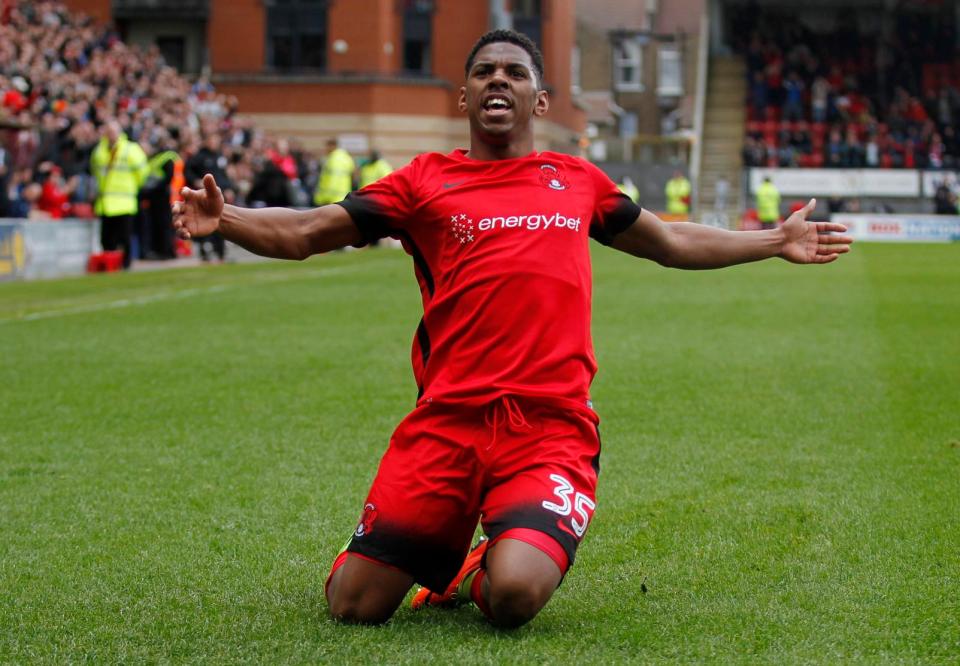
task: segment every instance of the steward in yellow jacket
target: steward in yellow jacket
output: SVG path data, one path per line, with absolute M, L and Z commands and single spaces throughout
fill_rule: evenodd
M 757 204 L 757 216 L 763 228 L 774 228 L 779 221 L 780 215 L 780 206 L 781 196 L 778 190 L 768 176 L 764 180 L 757 190 L 756 196 Z
M 667 202 L 667 212 L 676 215 L 685 215 L 689 213 L 690 207 L 690 197 L 692 188 L 689 180 L 685 178 L 681 172 L 677 171 L 667 183 L 665 190 Z
M 103 136 L 91 155 L 91 172 L 97 183 L 97 193 L 94 209 L 101 218 L 101 244 L 105 251 L 124 250 L 123 268 L 129 268 L 131 261 L 131 239 L 134 221 L 139 209 L 139 191 L 148 174 L 148 167 L 145 152 L 134 142 L 130 141 L 122 131 L 116 119 L 106 122 Z
M 390 164 L 380 156 L 379 152 L 375 150 L 370 153 L 368 160 L 360 167 L 359 188 L 362 188 L 390 174 L 393 170 Z
M 328 154 L 320 173 L 314 196 L 314 204 L 318 206 L 342 201 L 352 189 L 353 174 L 355 170 L 355 164 L 348 152 L 338 147 L 336 140 L 330 140 L 327 144 Z

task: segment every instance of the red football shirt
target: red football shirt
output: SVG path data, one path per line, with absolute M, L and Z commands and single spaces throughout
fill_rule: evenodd
M 605 243 L 635 221 L 641 211 L 599 168 L 579 158 L 552 152 L 535 153 L 521 158 L 493 161 L 471 160 L 460 149 L 449 154 L 430 153 L 418 156 L 409 165 L 348 196 L 341 203 L 368 241 L 387 236 L 398 238 L 413 259 L 425 312 L 414 338 L 412 361 L 421 401 L 486 402 L 506 394 L 545 398 L 585 405 L 596 367 L 590 332 L 592 282 L 588 241 L 591 236 Z

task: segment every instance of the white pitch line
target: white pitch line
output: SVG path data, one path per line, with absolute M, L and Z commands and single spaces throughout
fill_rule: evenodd
M 253 279 L 236 281 L 224 284 L 212 285 L 208 287 L 190 288 L 178 290 L 167 290 L 143 296 L 96 303 L 68 308 L 40 311 L 8 318 L 0 318 L 0 324 L 18 321 L 32 321 L 72 315 L 144 305 L 167 300 L 174 300 L 226 291 L 235 288 L 274 282 L 293 281 L 299 279 L 307 279 L 351 272 L 379 262 L 375 261 L 362 265 L 355 265 L 305 271 L 287 271 L 257 276 Z

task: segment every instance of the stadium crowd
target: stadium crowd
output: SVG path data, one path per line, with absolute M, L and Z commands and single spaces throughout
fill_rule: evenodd
M 858 32 L 856 16 L 838 15 L 834 32 L 816 35 L 798 22 L 770 12 L 743 12 L 737 34 L 747 36 L 739 46 L 746 59 L 748 81 L 747 132 L 742 155 L 746 166 L 865 168 L 952 168 L 960 165 L 960 141 L 954 128 L 960 119 L 960 69 L 951 65 L 955 47 L 953 22 L 924 19 L 906 12 L 895 15 L 896 29 L 884 40 Z
M 237 115 L 237 99 L 219 94 L 203 76 L 192 83 L 165 64 L 157 48 L 143 49 L 125 44 L 112 28 L 97 24 L 84 15 L 70 12 L 61 1 L 27 2 L 0 0 L 0 139 L 0 217 L 40 218 L 91 217 L 102 213 L 94 207 L 98 179 L 91 169 L 91 158 L 113 120 L 129 141 L 137 143 L 149 160 L 142 170 L 141 209 L 153 204 L 168 209 L 170 203 L 148 193 L 153 179 L 162 183 L 160 190 L 184 183 L 197 187 L 204 172 L 213 172 L 229 201 L 245 205 L 309 205 L 318 176 L 318 162 L 293 140 L 271 137 Z M 169 258 L 174 251 L 172 232 L 143 230 L 151 224 L 151 216 L 142 210 L 133 234 L 139 237 L 139 257 Z M 173 158 L 180 162 L 176 178 L 170 177 Z M 222 257 L 222 245 L 214 250 Z

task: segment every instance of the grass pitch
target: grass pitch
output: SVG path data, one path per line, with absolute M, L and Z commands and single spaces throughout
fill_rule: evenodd
M 473 608 L 415 613 L 404 607 L 384 628 L 340 627 L 326 618 L 321 586 L 332 558 L 351 531 L 391 429 L 414 402 L 408 350 L 421 309 L 408 258 L 390 249 L 335 255 L 300 264 L 270 263 L 0 285 L 0 387 L 0 662 L 183 662 L 556 663 L 706 660 L 764 662 L 908 661 L 957 663 L 960 655 L 960 246 L 861 245 L 833 266 L 799 267 L 776 261 L 704 273 L 671 271 L 600 248 L 595 251 L 594 337 L 601 369 L 593 389 L 604 438 L 599 507 L 574 569 L 550 605 L 533 623 L 515 632 L 493 631 Z

